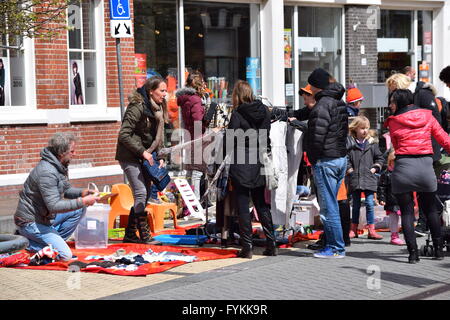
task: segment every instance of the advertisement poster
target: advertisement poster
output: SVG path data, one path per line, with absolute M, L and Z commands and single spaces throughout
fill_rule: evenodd
M 255 95 L 261 95 L 261 75 L 260 62 L 260 58 L 252 57 L 247 57 L 246 60 L 246 80 L 251 86 Z
M 8 90 L 6 90 L 7 80 L 6 81 L 7 71 L 6 73 L 7 67 L 7 58 L 3 57 L 0 57 L 0 106 L 10 105 L 9 104 L 9 99 L 7 98 L 7 94 Z
M 292 68 L 292 30 L 290 29 L 284 29 L 284 62 L 285 68 Z
M 84 98 L 82 85 L 83 69 L 82 67 L 83 65 L 81 60 L 72 59 L 69 63 L 70 63 L 69 68 L 72 71 L 71 74 L 70 90 L 71 94 L 71 105 L 77 105 L 84 104 Z
M 142 87 L 144 84 L 147 78 L 147 65 L 146 61 L 147 59 L 147 55 L 145 54 L 139 53 L 135 53 L 135 69 L 134 73 L 135 79 L 135 84 L 137 88 Z

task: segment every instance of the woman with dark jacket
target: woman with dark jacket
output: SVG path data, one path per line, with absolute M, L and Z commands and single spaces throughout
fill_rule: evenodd
M 265 176 L 261 174 L 262 166 L 262 156 L 270 146 L 269 136 L 271 115 L 268 108 L 259 100 L 255 100 L 251 87 L 248 82 L 239 80 L 235 85 L 232 96 L 234 110 L 231 117 L 226 134 L 226 152 L 232 154 L 232 160 L 229 173 L 232 186 L 235 192 L 239 219 L 239 225 L 242 249 L 238 255 L 243 258 L 252 258 L 252 216 L 249 210 L 249 200 L 250 196 L 258 214 L 267 241 L 264 255 L 273 256 L 277 255 L 273 224 L 270 209 L 264 198 L 264 192 L 266 183 Z
M 413 95 L 409 90 L 399 89 L 391 93 L 389 106 L 393 115 L 386 120 L 385 125 L 389 130 L 396 156 L 394 169 L 392 175 L 392 191 L 397 199 L 400 207 L 402 219 L 402 226 L 409 254 L 409 263 L 415 263 L 419 261 L 419 257 L 414 229 L 414 211 L 413 192 L 416 191 L 423 200 L 423 209 L 429 223 L 434 249 L 434 259 L 443 259 L 443 245 L 439 215 L 439 210 L 436 199 L 437 182 L 433 167 L 433 152 L 431 136 L 450 153 L 450 138 L 433 116 L 431 111 L 413 105 Z
M 186 83 L 186 87 L 177 90 L 176 94 L 178 107 L 180 105 L 184 127 L 184 128 L 189 134 L 187 141 L 196 139 L 202 136 L 205 131 L 203 121 L 205 110 L 202 100 L 206 93 L 203 78 L 200 72 L 194 72 L 189 74 Z M 200 191 L 201 179 L 205 171 L 205 167 L 203 163 L 203 155 L 201 142 L 190 145 L 188 152 L 190 156 L 186 159 L 184 168 L 186 169 L 191 177 L 191 182 L 194 188 L 194 193 L 200 201 Z
M 152 183 L 149 175 L 142 165 L 146 160 L 150 165 L 154 165 L 154 158 L 152 153 L 159 150 L 163 142 L 163 134 L 164 124 L 168 118 L 167 108 L 165 98 L 167 91 L 165 80 L 158 76 L 153 76 L 147 80 L 143 86 L 132 93 L 129 97 L 129 104 L 125 112 L 119 134 L 115 159 L 118 160 L 130 184 L 134 198 L 134 206 L 131 208 L 123 242 L 152 243 L 152 238 L 149 230 L 147 214 L 145 208 L 148 200 L 152 202 L 157 202 L 157 189 Z M 160 166 L 164 165 L 163 160 L 160 160 Z M 140 239 L 136 235 L 137 230 L 139 231 Z

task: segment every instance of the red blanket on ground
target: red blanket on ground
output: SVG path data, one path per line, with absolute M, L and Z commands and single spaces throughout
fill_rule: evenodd
M 202 261 L 237 257 L 237 250 L 233 250 L 206 248 L 196 248 L 173 246 L 158 246 L 142 244 L 122 243 L 109 245 L 108 248 L 100 249 L 74 249 L 74 243 L 69 242 L 69 245 L 72 249 L 73 254 L 77 256 L 79 261 L 88 263 L 102 260 L 85 260 L 89 256 L 103 256 L 110 255 L 122 248 L 126 250 L 127 253 L 131 251 L 140 254 L 144 254 L 149 248 L 155 252 L 161 252 L 166 251 L 175 252 L 197 257 L 196 261 Z M 90 266 L 86 268 L 79 269 L 80 272 L 103 273 L 128 276 L 144 276 L 150 274 L 162 272 L 188 262 L 178 261 L 150 263 L 138 266 L 137 270 L 130 271 L 119 269 L 106 268 Z M 23 269 L 46 270 L 51 270 L 68 271 L 70 262 L 56 262 L 41 266 L 20 266 L 21 263 L 28 264 L 29 260 L 29 254 L 24 250 L 19 253 L 6 258 L 0 259 L 0 267 L 10 267 Z

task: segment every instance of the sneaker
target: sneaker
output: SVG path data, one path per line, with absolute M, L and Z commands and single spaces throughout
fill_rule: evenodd
M 333 251 L 331 248 L 325 248 L 325 249 L 318 251 L 320 252 L 314 253 L 314 257 L 319 258 L 337 259 L 346 257 L 345 256 L 345 252 L 340 253 L 338 252 Z
M 417 224 L 414 231 L 416 235 L 420 237 L 425 236 L 427 235 L 428 231 L 425 226 L 419 223 L 420 224 Z
M 398 233 L 392 233 L 391 235 L 391 239 L 390 243 L 394 245 L 401 245 L 399 246 L 405 245 L 405 242 L 400 238 Z

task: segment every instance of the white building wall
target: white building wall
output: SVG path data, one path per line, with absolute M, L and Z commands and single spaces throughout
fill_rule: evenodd
M 446 100 L 450 100 L 450 90 L 443 82 L 439 80 L 439 74 L 442 69 L 450 65 L 450 0 L 446 0 L 444 6 L 440 9 L 434 9 L 433 34 L 433 50 L 434 54 L 433 56 L 434 66 L 433 83 L 438 91 L 439 95 L 444 96 Z
M 283 41 L 284 27 L 284 8 L 280 0 L 269 0 L 261 5 L 261 61 L 262 83 L 262 95 L 270 100 L 274 106 L 284 106 L 285 102 L 284 87 L 285 87 L 284 68 L 284 45 Z

